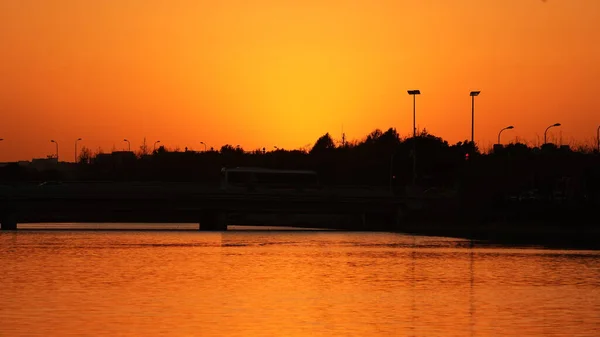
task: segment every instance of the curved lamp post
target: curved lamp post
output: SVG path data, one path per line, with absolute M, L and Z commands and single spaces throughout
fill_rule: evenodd
M 407 90 L 408 94 L 413 96 L 413 187 L 416 183 L 416 131 L 416 95 L 420 95 L 421 94 L 420 90 Z
M 83 138 L 78 138 L 75 142 L 75 147 L 74 158 L 74 162 L 77 163 L 77 157 L 78 153 L 77 148 L 78 141 L 81 141 L 82 139 Z
M 199 143 L 203 145 L 204 145 L 204 152 L 208 151 L 207 150 L 207 146 L 206 143 L 202 142 Z
M 556 123 L 547 127 L 544 133 L 544 144 L 548 143 L 547 142 L 547 132 L 550 128 L 554 127 L 558 127 L 562 125 L 560 123 Z
M 501 144 L 501 138 L 500 138 L 503 131 L 505 130 L 514 129 L 514 126 L 510 125 L 512 126 L 508 126 L 500 130 L 499 134 L 498 135 L 498 144 Z
M 128 151 L 131 152 L 131 148 L 130 141 L 128 139 L 124 139 L 123 141 L 128 143 Z
M 158 140 L 154 143 L 153 148 L 153 150 L 156 151 L 156 144 L 160 143 L 160 140 Z
M 474 98 L 480 94 L 480 91 L 472 91 L 471 90 L 470 95 L 472 99 L 472 124 L 471 137 L 471 141 L 473 144 L 474 145 Z
M 56 147 L 56 152 L 57 164 L 59 160 L 59 145 L 57 141 L 53 140 L 50 141 L 53 143 L 55 143 Z

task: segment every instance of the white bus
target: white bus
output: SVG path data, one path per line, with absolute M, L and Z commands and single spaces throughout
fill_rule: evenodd
M 300 192 L 305 191 L 315 190 L 319 188 L 319 184 L 316 171 L 307 170 L 281 170 L 250 167 L 238 167 L 234 168 L 223 168 L 221 171 L 221 189 L 230 191 L 251 192 L 288 191 Z

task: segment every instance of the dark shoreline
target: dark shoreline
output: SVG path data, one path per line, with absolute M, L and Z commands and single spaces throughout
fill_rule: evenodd
M 512 225 L 507 227 L 499 225 L 475 228 L 466 226 L 461 228 L 445 226 L 438 224 L 432 224 L 406 225 L 393 231 L 385 230 L 359 230 L 330 228 L 330 229 L 300 226 L 287 229 L 268 226 L 234 226 L 239 228 L 227 230 L 234 232 L 298 232 L 321 231 L 350 232 L 384 232 L 435 237 L 445 237 L 470 240 L 472 245 L 482 247 L 493 245 L 523 247 L 534 247 L 553 249 L 584 250 L 600 250 L 600 230 L 567 230 L 556 227 L 552 229 L 540 230 L 522 228 L 518 229 Z M 110 224 L 105 224 L 106 228 L 97 225 L 85 224 L 81 227 L 76 228 L 46 226 L 39 224 L 24 224 L 27 228 L 20 228 L 16 231 L 32 232 L 37 231 L 53 231 L 62 232 L 66 231 L 113 232 L 195 232 L 202 233 L 195 228 L 195 224 L 140 224 L 138 228 L 132 223 L 130 228 L 111 228 Z M 163 228 L 152 228 L 152 225 L 163 225 Z M 210 232 L 208 233 L 219 233 L 218 231 Z M 86 225 L 91 227 L 85 228 Z
M 493 227 L 483 228 L 454 228 L 435 226 L 430 226 L 410 227 L 407 226 L 399 231 L 405 233 L 418 235 L 433 236 L 452 237 L 483 242 L 487 244 L 512 245 L 521 246 L 539 246 L 547 248 L 558 249 L 600 250 L 600 231 L 596 230 L 568 230 L 557 228 L 550 230 L 537 230 L 534 228 L 524 228 L 520 229 L 512 228 Z

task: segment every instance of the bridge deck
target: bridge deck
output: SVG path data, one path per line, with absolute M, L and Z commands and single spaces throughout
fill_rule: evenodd
M 152 184 L 142 183 L 88 184 L 81 183 L 34 186 L 6 187 L 0 188 L 0 216 L 6 217 L 9 213 L 16 222 L 198 222 L 207 214 L 220 213 L 245 213 L 338 214 L 395 213 L 405 201 L 380 191 L 358 191 L 350 189 L 325 189 L 310 191 L 280 191 L 267 193 L 255 192 L 234 192 L 222 191 L 218 187 L 194 184 Z

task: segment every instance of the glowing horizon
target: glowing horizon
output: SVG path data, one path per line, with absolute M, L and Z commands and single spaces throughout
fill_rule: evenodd
M 49 2 L 0 0 L 0 43 L 6 47 L 0 55 L 0 139 L 0 162 L 45 157 L 56 152 L 52 139 L 60 143 L 60 157 L 72 161 L 75 139 L 84 138 L 77 146 L 107 151 L 127 149 L 124 137 L 130 140 L 132 150 L 138 150 L 145 136 L 150 150 L 157 139 L 168 148 L 199 150 L 228 144 L 246 149 L 300 148 L 312 144 L 327 131 L 338 140 L 344 130 L 347 140 L 361 139 L 374 130 L 395 127 L 403 137 L 412 133 L 412 99 L 405 90 L 422 90 L 416 101 L 416 126 L 453 143 L 471 138 L 471 90 L 482 90 L 475 100 L 475 140 L 482 150 L 496 142 L 498 131 L 511 124 L 516 127 L 502 134 L 503 141 L 541 142 L 545 127 L 558 122 L 563 126 L 549 131 L 548 138 L 557 142 L 595 144 L 596 130 L 600 122 L 600 99 L 596 98 L 600 71 L 600 29 L 600 2 L 593 0 L 519 1 L 440 0 L 431 2 L 310 0 L 302 2 L 269 0 L 217 2 L 138 0 L 87 2 L 72 0 Z

